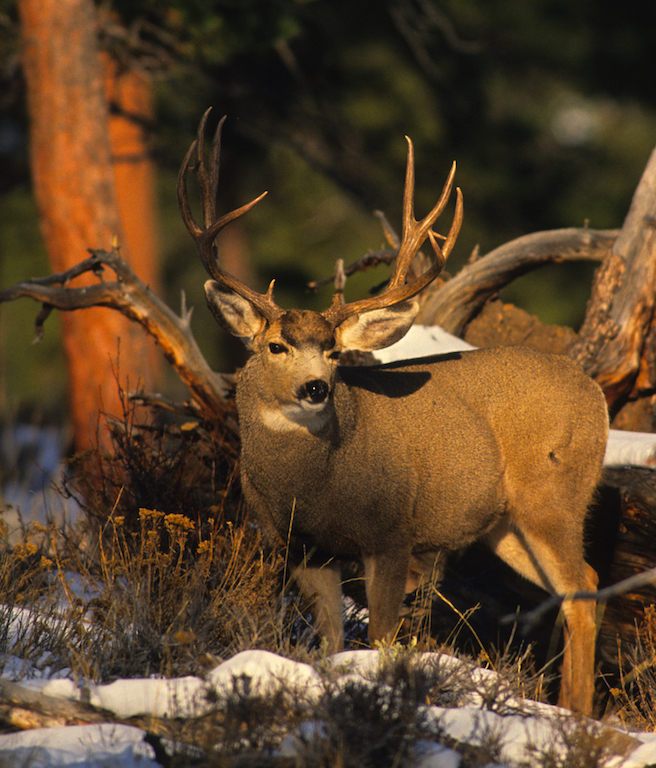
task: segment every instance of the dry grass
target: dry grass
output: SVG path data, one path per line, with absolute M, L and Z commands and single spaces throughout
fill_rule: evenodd
M 620 663 L 618 678 L 610 689 L 607 715 L 616 718 L 629 728 L 652 732 L 656 730 L 656 606 L 651 605 L 646 608 L 643 621 L 636 627 L 636 645 L 630 649 L 623 649 L 624 653 L 617 652 Z M 623 658 L 628 660 L 628 669 L 624 665 Z
M 76 498 L 87 514 L 79 530 L 32 526 L 21 544 L 12 548 L 5 537 L 0 556 L 5 562 L 0 579 L 0 601 L 6 608 L 37 605 L 51 620 L 56 611 L 58 625 L 66 625 L 67 641 L 52 663 L 88 680 L 107 681 L 122 676 L 194 674 L 245 647 L 259 647 L 279 651 L 292 645 L 298 608 L 292 600 L 283 600 L 283 560 L 280 553 L 265 550 L 261 535 L 245 514 L 239 490 L 234 442 L 196 422 L 151 419 L 137 424 L 134 410 L 126 408 L 123 423 L 114 427 L 114 456 L 87 455 L 74 459 L 79 472 L 65 481 L 62 493 Z
M 142 509 L 140 531 L 128 531 L 121 516 L 111 517 L 99 538 L 96 557 L 90 559 L 87 549 L 73 550 L 70 531 L 63 546 L 59 532 L 53 529 L 31 529 L 25 543 L 3 550 L 0 603 L 8 618 L 13 609 L 32 609 L 32 617 L 16 637 L 10 634 L 8 620 L 2 623 L 4 634 L 0 638 L 0 650 L 35 661 L 47 651 L 51 669 L 67 668 L 82 679 L 107 682 L 118 677 L 197 674 L 247 645 L 281 649 L 286 621 L 280 598 L 280 561 L 276 555 L 263 556 L 259 532 L 250 526 L 238 529 L 232 526 L 190 548 L 188 542 L 195 532 L 193 522 L 186 516 Z M 248 634 L 248 624 L 258 625 L 259 632 Z M 50 637 L 56 627 L 58 638 Z
M 99 555 L 95 564 L 99 594 L 85 606 L 93 612 L 93 621 L 100 631 L 91 635 L 95 668 L 88 670 L 85 676 L 95 679 L 160 673 L 165 675 L 197 673 L 204 664 L 214 664 L 208 650 L 220 658 L 231 654 L 240 647 L 237 637 L 244 613 L 271 620 L 272 607 L 278 603 L 279 587 L 276 576 L 280 569 L 277 557 L 263 555 L 259 532 L 251 527 L 236 528 L 228 523 L 223 530 L 216 524 L 206 538 L 197 532 L 193 521 L 181 514 L 141 509 L 137 531 L 128 529 L 122 516 L 112 516 L 99 539 Z

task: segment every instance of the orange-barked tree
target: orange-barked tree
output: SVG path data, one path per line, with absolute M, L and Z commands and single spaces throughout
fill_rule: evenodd
M 22 61 L 27 89 L 33 187 L 39 211 L 41 229 L 54 273 L 63 272 L 86 257 L 88 248 L 109 248 L 117 242 L 122 255 L 143 280 L 157 290 L 157 252 L 154 195 L 154 172 L 147 148 L 147 130 L 151 115 L 151 88 L 147 77 L 139 71 L 122 68 L 99 48 L 99 16 L 93 0 L 18 0 L 22 37 Z M 105 415 L 121 415 L 118 382 L 123 387 L 153 386 L 159 355 L 142 329 L 117 313 L 98 308 L 82 312 L 67 312 L 62 314 L 62 335 L 68 370 L 70 414 L 76 451 L 92 447 L 98 438 L 103 449 L 110 445 L 104 423 Z

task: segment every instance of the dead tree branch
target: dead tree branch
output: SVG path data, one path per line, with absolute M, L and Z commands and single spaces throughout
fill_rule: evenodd
M 602 261 L 609 252 L 618 234 L 616 230 L 601 231 L 584 228 L 568 228 L 525 235 L 501 246 L 470 263 L 466 264 L 456 276 L 428 293 L 423 302 L 417 321 L 426 325 L 436 324 L 455 335 L 461 336 L 464 329 L 486 302 L 514 279 L 532 270 L 550 263 L 577 260 Z
M 192 334 L 190 324 L 191 310 L 187 310 L 183 298 L 181 316 L 176 315 L 149 287 L 138 278 L 115 251 L 91 251 L 92 256 L 66 272 L 20 283 L 0 292 L 0 303 L 23 297 L 31 298 L 42 303 L 43 307 L 36 320 L 37 341 L 41 336 L 45 319 L 53 308 L 65 311 L 72 311 L 95 306 L 108 307 L 141 324 L 159 343 L 165 356 L 191 391 L 201 413 L 215 417 L 226 412 L 228 405 L 226 398 L 230 388 L 230 382 L 210 369 Z M 98 284 L 81 287 L 69 287 L 69 283 L 77 277 L 90 271 L 101 278 Z M 115 274 L 117 280 L 107 281 L 102 279 L 105 267 L 109 267 Z
M 585 228 L 569 228 L 530 234 L 516 239 L 465 265 L 457 275 L 445 283 L 435 283 L 420 298 L 421 306 L 417 322 L 428 325 L 437 324 L 455 335 L 461 335 L 464 329 L 485 303 L 515 278 L 549 263 L 580 260 L 601 261 L 608 255 L 618 235 L 620 230 L 593 230 Z M 344 274 L 348 276 L 381 264 L 391 264 L 395 258 L 397 251 L 391 248 L 368 252 L 344 269 Z M 312 291 L 334 282 L 334 274 L 324 279 L 307 284 Z
M 144 740 L 152 745 L 156 752 L 161 749 L 162 757 L 167 757 L 159 741 L 160 735 L 173 739 L 175 732 L 170 721 L 153 715 L 130 718 L 121 718 L 112 712 L 81 701 L 55 697 L 12 681 L 0 679 L 0 727 L 6 730 L 30 730 L 36 728 L 48 728 L 60 726 L 109 723 L 125 723 L 141 728 L 145 731 Z
M 543 617 L 548 612 L 562 604 L 565 599 L 572 600 L 591 600 L 602 602 L 633 592 L 647 585 L 656 583 L 656 567 L 655 567 L 629 577 L 608 587 L 595 591 L 586 591 L 576 592 L 570 595 L 553 595 L 534 609 L 520 614 L 512 614 L 502 617 L 501 622 L 506 624 L 517 622 L 523 624 L 529 632 Z
M 84 703 L 57 698 L 8 680 L 0 679 L 0 724 L 22 730 L 37 727 L 50 727 L 57 725 L 110 722 L 116 719 L 113 714 Z
M 602 387 L 612 409 L 628 398 L 651 392 L 656 388 L 656 361 L 652 343 L 656 300 L 656 162 L 656 150 L 653 151 L 640 180 L 624 223 L 601 270 L 597 273 L 585 319 L 579 333 L 580 339 L 571 354 Z
M 517 277 L 549 263 L 580 260 L 591 261 L 602 261 L 608 254 L 620 230 L 593 230 L 585 228 L 568 228 L 530 234 L 516 239 L 465 265 L 455 277 L 445 282 L 435 282 L 420 297 L 420 310 L 416 322 L 427 325 L 439 325 L 449 332 L 461 336 L 465 328 L 486 302 Z M 391 264 L 396 257 L 397 249 L 390 248 L 377 251 L 370 251 L 343 269 L 346 277 L 382 264 Z M 309 283 L 307 288 L 314 290 L 332 283 L 336 276 L 332 275 L 321 280 Z M 390 238 L 387 228 L 385 237 Z
M 343 273 L 345 277 L 351 276 L 357 272 L 366 270 L 373 267 L 383 264 L 389 265 L 393 263 L 398 253 L 398 249 L 382 249 L 377 251 L 369 251 L 354 262 L 343 268 Z M 333 274 L 320 280 L 308 283 L 308 290 L 315 291 L 321 288 L 334 283 L 336 275 L 334 272 Z

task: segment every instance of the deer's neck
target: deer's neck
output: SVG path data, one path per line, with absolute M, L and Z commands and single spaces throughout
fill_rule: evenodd
M 358 555 L 361 549 L 335 512 L 353 502 L 353 484 L 359 484 L 371 463 L 362 454 L 367 452 L 359 418 L 360 404 L 355 394 L 338 378 L 334 389 L 332 400 L 326 407 L 326 418 L 321 428 L 311 430 L 295 421 L 293 426 L 280 420 L 287 417 L 274 415 L 270 404 L 261 402 L 247 377 L 242 377 L 237 388 L 237 404 L 239 413 L 241 440 L 241 478 L 246 500 L 255 511 L 270 540 L 287 541 L 292 523 L 295 543 L 308 544 L 308 551 L 315 546 L 334 553 Z M 377 485 L 365 481 L 366 493 L 358 495 L 358 502 L 368 509 L 375 509 L 375 503 L 369 496 L 378 494 Z M 354 481 L 350 469 L 360 461 L 364 461 L 364 467 L 359 467 Z M 360 539 L 367 534 L 360 532 Z

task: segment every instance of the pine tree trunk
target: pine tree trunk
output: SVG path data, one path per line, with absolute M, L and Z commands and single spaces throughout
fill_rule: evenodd
M 103 58 L 106 75 L 107 102 L 109 107 L 109 135 L 119 216 L 122 228 L 123 238 L 120 242 L 122 256 L 138 277 L 142 280 L 157 294 L 161 294 L 160 285 L 158 227 L 156 216 L 156 168 L 150 152 L 149 135 L 153 121 L 152 84 L 146 73 L 133 69 L 121 68 L 115 60 L 104 53 Z M 134 388 L 139 377 L 144 389 L 150 391 L 155 390 L 162 363 L 162 354 L 152 338 L 142 333 L 140 328 L 131 338 L 132 348 L 131 353 L 139 357 L 121 361 L 121 367 L 130 378 L 130 387 Z
M 53 270 L 61 273 L 86 257 L 88 248 L 110 248 L 113 238 L 126 245 L 126 250 L 138 247 L 128 242 L 121 222 L 110 140 L 105 71 L 98 49 L 96 8 L 92 0 L 18 0 L 23 39 L 23 63 L 28 97 L 33 185 L 40 213 L 40 222 Z M 69 403 L 76 450 L 86 449 L 95 443 L 97 433 L 104 447 L 108 446 L 106 430 L 98 431 L 99 414 L 121 414 L 116 376 L 134 388 L 145 373 L 143 367 L 145 335 L 141 329 L 117 313 L 101 309 L 62 314 L 62 331 L 69 376 Z

